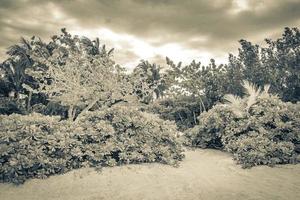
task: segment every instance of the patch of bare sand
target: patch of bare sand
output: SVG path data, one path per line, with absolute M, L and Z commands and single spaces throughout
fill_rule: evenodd
M 273 168 L 263 166 L 250 169 L 241 169 L 241 167 L 235 164 L 230 155 L 216 150 L 197 150 L 195 151 L 186 151 L 186 157 L 179 168 L 158 164 L 131 165 L 111 168 L 105 168 L 101 173 L 97 172 L 92 169 L 82 169 L 73 171 L 63 175 L 53 176 L 44 180 L 33 179 L 20 186 L 15 186 L 11 184 L 0 184 L 0 200 L 99 200 L 103 199 L 112 200 L 116 199 L 129 200 L 169 200 L 202 200 L 235 200 L 265 200 L 269 199 L 276 200 L 296 200 L 300 199 L 300 165 L 289 165 L 277 166 Z

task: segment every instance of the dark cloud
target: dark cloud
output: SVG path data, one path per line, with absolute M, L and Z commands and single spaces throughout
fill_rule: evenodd
M 150 37 L 155 36 L 155 33 L 164 33 L 167 37 L 174 34 L 179 36 L 202 35 L 207 35 L 213 37 L 219 37 L 223 39 L 231 39 L 248 35 L 252 32 L 257 32 L 262 29 L 263 30 L 280 26 L 285 26 L 285 24 L 299 19 L 300 1 L 283 1 L 279 0 L 267 1 L 263 4 L 256 4 L 252 2 L 250 10 L 246 10 L 234 15 L 230 10 L 234 5 L 233 1 L 219 1 L 219 5 L 213 5 L 212 1 L 196 0 L 191 0 L 181 1 L 183 0 L 155 1 L 146 0 L 100 1 L 92 0 L 87 3 L 84 1 L 76 1 L 71 4 L 67 1 L 60 1 L 59 5 L 71 16 L 75 17 L 83 26 L 108 25 L 116 31 L 123 31 L 145 37 Z M 258 6 L 262 9 L 254 10 Z
M 54 0 L 50 1 L 34 0 L 0 0 L 0 50 L 3 55 L 3 48 L 16 41 L 20 35 L 39 35 L 43 37 L 47 37 L 55 33 L 62 27 L 66 27 L 70 29 L 77 27 L 88 30 L 103 27 L 107 28 L 117 33 L 133 35 L 149 43 L 154 46 L 159 46 L 169 43 L 176 43 L 186 48 L 206 50 L 217 55 L 221 55 L 236 48 L 238 44 L 237 41 L 242 38 L 253 40 L 258 42 L 267 37 L 275 35 L 281 32 L 285 26 L 299 26 L 300 22 L 300 0 L 246 0 L 248 7 L 243 6 L 244 0 L 218 0 L 214 1 L 204 0 L 103 0 Z M 136 58 L 136 55 L 128 50 L 124 50 L 118 58 L 126 63 L 129 58 Z M 238 10 L 238 3 L 242 9 Z

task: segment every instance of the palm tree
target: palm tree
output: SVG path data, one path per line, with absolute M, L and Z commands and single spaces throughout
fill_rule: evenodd
M 156 65 L 157 64 L 152 64 L 147 61 L 142 60 L 140 64 L 134 69 L 132 74 L 131 75 L 131 80 L 133 85 L 135 89 L 135 94 L 139 97 L 142 102 L 147 103 L 148 103 L 163 96 L 163 93 L 166 88 L 165 77 L 163 76 L 162 75 L 160 66 Z
M 20 96 L 20 93 L 22 89 L 22 85 L 24 82 L 26 78 L 25 70 L 30 66 L 31 66 L 33 62 L 31 58 L 30 57 L 30 51 L 32 50 L 31 46 L 28 41 L 21 37 L 21 43 L 16 45 L 9 47 L 7 54 L 11 56 L 11 57 L 6 60 L 2 66 L 4 71 L 7 78 L 12 84 L 14 88 L 15 94 L 16 99 L 19 100 Z
M 263 88 L 255 86 L 254 84 L 248 81 L 244 80 L 242 85 L 245 91 L 246 95 L 242 98 L 236 95 L 231 94 L 227 94 L 223 97 L 226 102 L 224 105 L 229 107 L 233 113 L 234 113 L 237 118 L 241 118 L 248 114 L 250 109 L 250 108 L 257 103 L 257 102 L 260 97 L 270 97 L 269 91 L 270 85 L 265 85 Z

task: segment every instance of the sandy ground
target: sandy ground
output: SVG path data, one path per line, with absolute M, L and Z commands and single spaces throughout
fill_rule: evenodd
M 112 200 L 116 199 L 129 200 L 141 200 L 145 199 L 150 200 L 202 200 L 224 200 L 228 199 L 233 200 L 300 200 L 300 165 L 291 165 L 277 166 L 273 168 L 263 166 L 245 170 L 233 162 L 230 155 L 216 150 L 197 150 L 195 151 L 187 151 L 185 160 L 181 164 L 179 168 L 158 164 L 131 165 L 111 168 L 105 168 L 101 173 L 97 172 L 92 169 L 82 169 L 70 172 L 63 175 L 53 176 L 44 180 L 33 179 L 20 186 L 15 186 L 11 184 L 0 184 L 0 199 L 3 200 L 72 200 L 99 200 L 103 199 Z

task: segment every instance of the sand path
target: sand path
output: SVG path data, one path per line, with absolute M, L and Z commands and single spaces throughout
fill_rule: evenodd
M 129 199 L 136 200 L 202 200 L 251 200 L 300 200 L 300 164 L 296 165 L 291 165 L 277 166 L 273 168 L 263 166 L 245 170 L 233 162 L 230 155 L 216 150 L 196 150 L 196 151 L 186 151 L 186 157 L 178 168 L 159 164 L 152 164 L 132 165 L 110 168 L 105 168 L 101 173 L 96 172 L 92 169 L 82 169 L 73 171 L 63 175 L 53 176 L 44 180 L 33 179 L 20 186 L 16 186 L 9 184 L 0 184 L 0 200 L 99 200 L 103 199 L 112 200 L 116 199 L 129 200 Z

